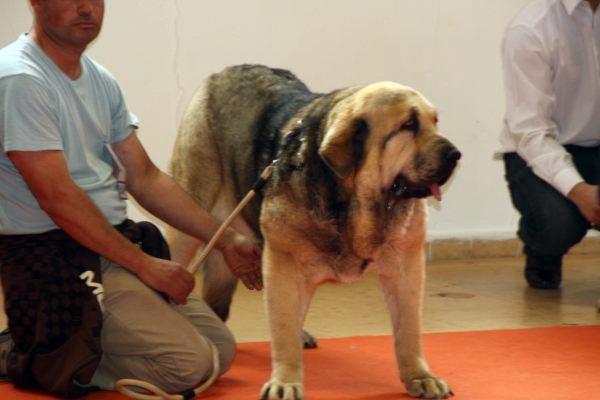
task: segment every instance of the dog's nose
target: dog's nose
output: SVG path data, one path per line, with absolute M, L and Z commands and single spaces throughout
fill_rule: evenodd
M 448 152 L 445 157 L 448 162 L 456 162 L 460 159 L 462 155 L 458 149 L 454 148 Z

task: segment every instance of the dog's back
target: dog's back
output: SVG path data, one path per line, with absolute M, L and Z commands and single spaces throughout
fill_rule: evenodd
M 174 179 L 206 209 L 212 211 L 216 206 L 230 211 L 252 186 L 261 172 L 276 156 L 282 127 L 301 108 L 317 96 L 310 92 L 308 88 L 289 71 L 257 65 L 240 65 L 227 68 L 209 77 L 195 94 L 183 117 L 171 160 L 170 171 Z M 260 202 L 254 202 L 244 212 L 245 219 L 257 235 Z

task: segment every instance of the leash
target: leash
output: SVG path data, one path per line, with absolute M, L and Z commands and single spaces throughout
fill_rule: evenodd
M 262 189 L 271 175 L 274 167 L 279 159 L 275 159 L 264 169 L 259 178 L 248 193 L 245 196 L 238 204 L 231 213 L 224 221 L 208 243 L 195 264 L 188 267 L 188 271 L 194 274 L 204 262 L 208 255 L 227 228 L 246 206 Z
M 128 397 L 139 400 L 187 400 L 192 399 L 205 390 L 215 381 L 218 376 L 220 367 L 218 350 L 212 342 L 208 341 L 211 349 L 213 366 L 211 374 L 207 380 L 199 386 L 193 389 L 174 394 L 167 393 L 151 383 L 135 379 L 120 379 L 115 384 L 115 389 L 122 394 Z M 276 158 L 267 166 L 251 189 L 223 222 L 206 246 L 195 265 L 188 267 L 188 271 L 193 274 L 196 273 L 199 267 L 205 260 L 210 252 L 226 230 L 233 221 L 254 197 L 262 190 L 273 171 L 273 169 L 278 160 Z M 129 388 L 137 388 L 146 392 L 138 392 Z

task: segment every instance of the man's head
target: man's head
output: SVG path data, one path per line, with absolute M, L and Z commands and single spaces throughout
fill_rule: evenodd
M 586 0 L 591 6 L 594 11 L 596 11 L 600 3 L 600 0 Z
M 104 0 L 30 0 L 34 15 L 34 28 L 37 35 L 43 35 L 60 45 L 74 47 L 83 51 L 87 45 L 97 37 L 101 29 L 104 13 Z

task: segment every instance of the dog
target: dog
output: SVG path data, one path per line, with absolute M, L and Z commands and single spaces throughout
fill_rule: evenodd
M 258 65 L 231 66 L 210 76 L 196 92 L 183 116 L 169 167 L 172 177 L 204 207 L 224 219 L 248 191 L 264 169 L 275 160 L 273 171 L 258 199 L 250 204 L 236 221 L 235 228 L 263 241 L 262 266 L 266 304 L 272 340 L 272 375 L 260 393 L 261 399 L 303 399 L 302 325 L 312 296 L 317 286 L 326 282 L 352 282 L 369 270 L 377 273 L 392 319 L 395 353 L 402 381 L 411 397 L 446 398 L 452 394 L 447 382 L 431 373 L 423 354 L 421 340 L 421 309 L 424 281 L 427 196 L 441 197 L 440 187 L 449 179 L 462 155 L 453 144 L 438 133 L 436 110 L 426 98 L 414 89 L 392 82 L 382 82 L 337 90 L 327 94 L 314 93 L 290 71 Z M 204 265 L 203 297 L 221 318 L 226 319 L 236 281 L 217 254 Z M 175 259 L 189 264 L 201 243 L 178 232 L 168 234 Z

